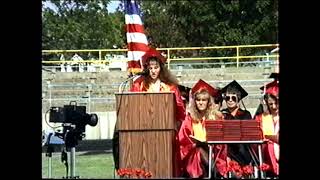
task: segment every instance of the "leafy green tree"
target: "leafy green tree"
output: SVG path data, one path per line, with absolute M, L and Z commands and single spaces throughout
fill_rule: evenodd
M 50 1 L 46 0 L 45 2 L 49 3 L 55 8 L 53 9 L 49 7 L 43 7 L 42 20 L 42 43 L 43 49 L 93 49 L 112 48 L 114 44 L 118 47 L 124 44 L 123 32 L 122 28 L 119 28 L 123 22 L 122 18 L 119 13 L 108 13 L 107 6 L 110 0 L 96 1 L 82 1 L 78 0 L 56 1 Z
M 152 47 L 194 47 L 236 45 L 278 43 L 278 0 L 232 0 L 228 1 L 222 0 L 209 1 L 191 0 L 184 0 L 174 1 L 164 0 L 160 1 L 140 0 L 141 9 L 142 13 L 141 17 L 144 24 L 146 34 L 150 41 Z M 126 42 L 124 15 L 123 8 L 119 7 L 115 13 L 108 13 L 107 6 L 111 0 L 95 1 L 82 1 L 78 0 L 56 1 L 50 1 L 46 0 L 46 2 L 50 2 L 57 7 L 55 11 L 47 7 L 43 9 L 43 31 L 42 38 L 43 49 L 88 49 L 111 48 L 115 45 L 123 48 Z M 199 51 L 195 54 L 188 54 L 188 52 L 172 52 L 179 56 L 189 56 L 202 54 L 200 56 L 225 56 L 234 55 L 235 51 Z M 242 50 L 241 55 L 250 55 L 259 53 L 260 49 L 254 50 Z
M 190 46 L 195 47 L 233 45 L 260 44 L 278 43 L 278 0 L 248 0 L 244 1 L 238 0 L 224 1 L 226 0 L 208 1 L 183 0 L 181 1 L 142 1 L 141 5 L 144 16 L 145 26 L 149 35 L 157 46 L 164 44 L 168 47 L 183 47 Z M 216 51 L 210 53 L 216 56 L 226 56 L 235 53 L 231 51 Z M 243 51 L 243 55 L 256 53 L 251 50 Z

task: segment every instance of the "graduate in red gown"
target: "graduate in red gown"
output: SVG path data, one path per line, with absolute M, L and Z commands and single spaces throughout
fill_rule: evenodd
M 186 117 L 181 126 L 179 133 L 180 152 L 182 164 L 181 170 L 185 177 L 198 178 L 202 178 L 208 176 L 208 145 L 204 143 L 198 143 L 193 139 L 196 139 L 203 142 L 206 141 L 206 130 L 204 124 L 205 120 L 216 120 L 224 118 L 222 114 L 218 109 L 218 105 L 217 107 L 214 103 L 214 97 L 217 96 L 218 91 L 201 79 L 192 87 L 191 92 L 190 105 Z M 216 169 L 219 175 L 225 177 L 226 169 L 226 146 L 220 145 L 222 146 L 215 146 L 214 151 L 222 150 L 216 162 Z
M 255 120 L 255 116 L 264 112 L 263 107 L 263 103 L 260 103 L 255 113 L 254 118 Z M 273 78 L 273 80 L 279 82 L 279 73 L 271 73 L 269 77 L 267 78 Z M 260 88 L 264 93 L 262 94 L 265 94 L 266 88 L 268 86 L 263 86 Z
M 147 75 L 141 75 L 138 79 L 134 81 L 130 91 L 135 92 L 174 92 L 176 104 L 176 131 L 174 151 L 175 156 L 173 164 L 174 170 L 174 176 L 178 178 L 181 174 L 180 169 L 180 159 L 178 139 L 178 132 L 183 120 L 184 122 L 186 112 L 185 111 L 185 105 L 178 87 L 178 81 L 174 75 L 172 75 L 165 65 L 166 58 L 162 56 L 160 52 L 154 49 L 150 48 L 145 54 L 142 59 L 143 68 Z
M 264 111 L 256 116 L 255 119 L 262 122 L 262 126 L 264 137 L 268 140 L 267 144 L 263 145 L 263 156 L 264 162 L 271 166 L 271 172 L 270 176 L 274 177 L 279 175 L 279 153 L 280 149 L 279 142 L 279 127 L 280 129 L 279 122 L 279 100 L 278 96 L 279 90 L 278 81 L 276 80 L 259 89 L 265 89 L 265 94 L 263 100 Z
M 181 94 L 178 87 L 178 80 L 170 72 L 165 66 L 166 58 L 161 55 L 157 50 L 150 48 L 145 54 L 142 58 L 142 62 L 143 66 L 147 73 L 147 74 L 142 76 L 135 80 L 130 91 L 137 92 L 145 91 L 148 92 L 168 92 L 173 91 L 175 95 L 177 114 L 176 112 L 177 127 L 179 128 L 182 122 L 185 118 L 185 108 L 184 103 L 181 97 Z

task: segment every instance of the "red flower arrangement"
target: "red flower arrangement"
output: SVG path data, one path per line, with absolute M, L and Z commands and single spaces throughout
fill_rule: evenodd
M 121 168 L 117 170 L 118 177 L 119 176 L 123 178 L 148 178 L 152 177 L 152 173 L 151 172 L 140 169 L 125 168 Z
M 266 171 L 270 170 L 270 166 L 267 164 L 263 163 L 262 166 L 261 165 L 259 169 L 262 171 Z
M 231 172 L 238 178 L 250 178 L 252 177 L 254 173 L 254 169 L 253 166 L 249 165 L 247 165 L 242 167 L 237 163 L 239 162 L 234 161 L 230 161 L 227 168 L 227 173 L 231 173 Z M 270 166 L 267 164 L 263 163 L 258 169 L 265 172 L 269 170 L 270 170 Z

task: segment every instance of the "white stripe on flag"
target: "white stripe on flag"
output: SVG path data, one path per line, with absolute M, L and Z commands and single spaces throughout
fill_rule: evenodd
M 141 58 L 146 52 L 142 51 L 128 51 L 128 60 L 140 60 Z
M 133 42 L 136 43 L 143 43 L 147 45 L 148 45 L 148 42 L 146 37 L 145 34 L 141 33 L 126 33 L 127 39 L 127 43 Z
M 143 25 L 141 19 L 139 15 L 133 14 L 131 15 L 125 14 L 125 23 L 128 24 L 136 24 Z

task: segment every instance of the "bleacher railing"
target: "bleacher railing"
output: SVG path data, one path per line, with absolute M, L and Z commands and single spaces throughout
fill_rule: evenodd
M 186 63 L 194 62 L 209 63 L 214 61 L 218 62 L 221 60 L 229 60 L 235 63 L 238 68 L 241 61 L 254 61 L 263 59 L 266 60 L 272 60 L 279 61 L 279 55 L 277 52 L 272 54 L 272 50 L 279 49 L 279 44 L 261 44 L 259 45 L 246 45 L 224 46 L 202 47 L 188 47 L 166 48 L 156 48 L 165 54 L 163 55 L 167 57 L 168 66 L 170 69 L 170 64 L 173 64 L 181 62 Z M 57 65 L 64 64 L 79 63 L 98 64 L 109 65 L 114 62 L 121 62 L 125 63 L 129 60 L 125 57 L 127 57 L 127 53 L 128 49 L 85 49 L 81 50 L 42 50 L 43 60 L 42 58 L 42 63 L 48 65 Z M 80 61 L 72 61 L 71 58 L 62 59 L 64 60 L 59 59 L 58 55 L 65 54 L 71 56 L 76 53 L 80 55 L 81 53 L 82 57 L 88 56 L 84 54 L 86 53 L 95 56 L 94 58 L 84 58 Z M 232 54 L 228 56 L 212 57 L 203 57 L 200 52 L 209 51 L 219 51 L 217 50 L 226 52 L 226 54 Z M 252 55 L 244 55 L 246 51 L 257 52 L 256 54 Z M 45 55 L 53 55 L 57 56 L 50 59 L 46 58 Z

